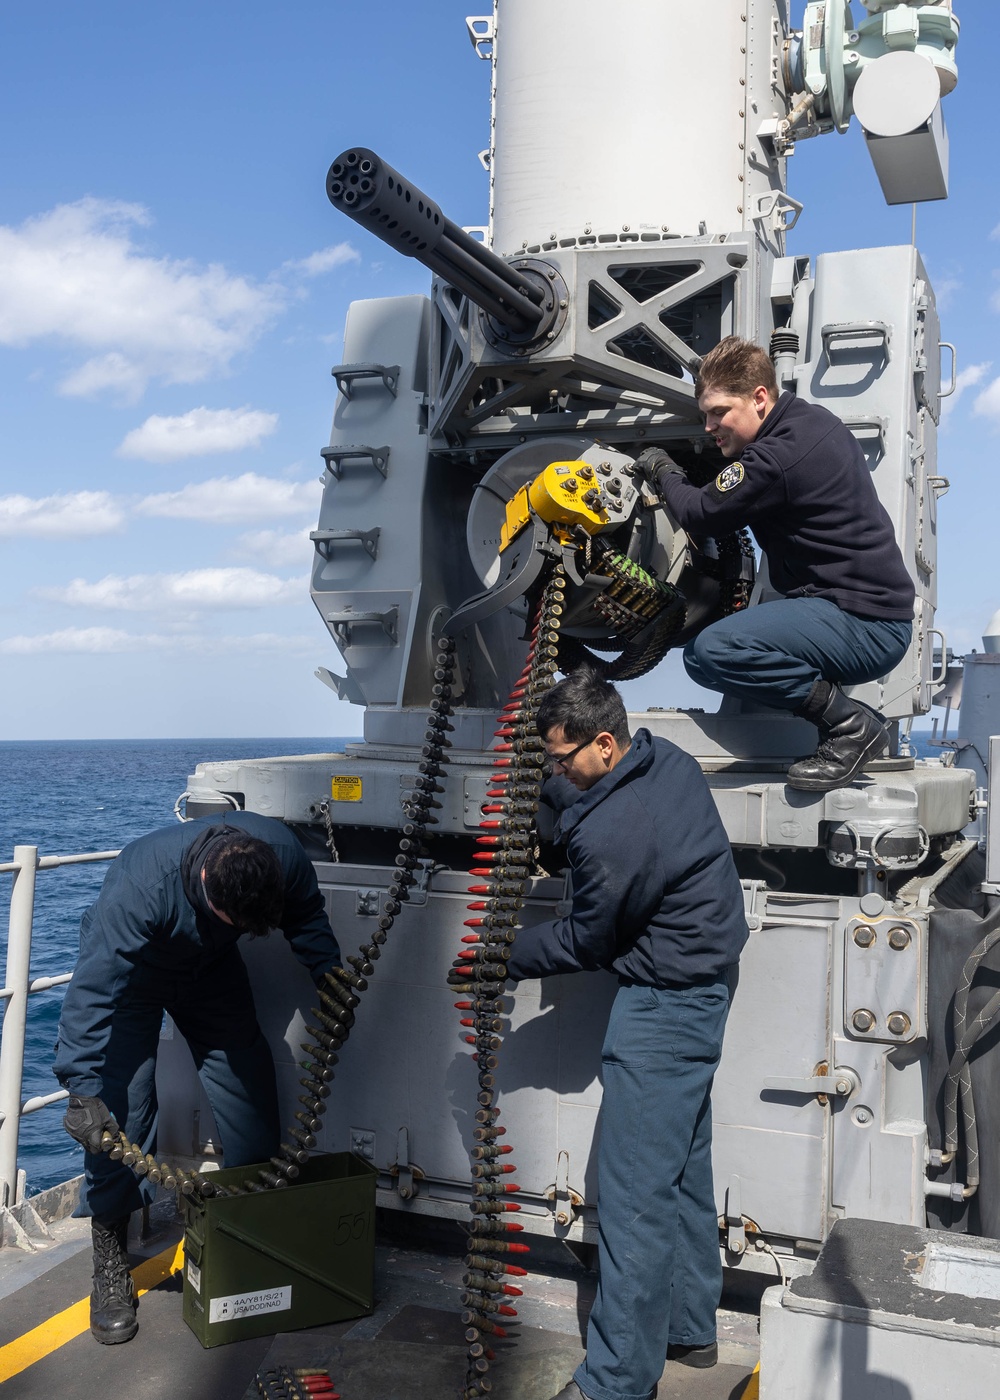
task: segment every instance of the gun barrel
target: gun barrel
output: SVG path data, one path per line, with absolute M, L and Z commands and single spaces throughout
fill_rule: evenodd
M 472 300 L 490 316 L 518 333 L 530 333 L 543 321 L 545 290 L 537 281 L 525 276 L 441 213 L 440 206 L 368 148 L 354 147 L 337 156 L 328 172 L 326 189 L 332 205 L 406 256 L 414 257 Z

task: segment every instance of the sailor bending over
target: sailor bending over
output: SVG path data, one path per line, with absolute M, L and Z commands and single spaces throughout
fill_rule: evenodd
M 314 982 L 341 959 L 312 866 L 294 834 L 281 821 L 236 811 L 223 818 L 207 817 L 157 831 L 128 844 L 111 866 L 98 897 L 82 918 L 80 955 L 63 1004 L 54 1073 L 70 1094 L 65 1129 L 87 1149 L 79 1214 L 92 1216 L 95 1268 L 90 1328 L 100 1343 L 127 1342 L 137 1331 L 134 1294 L 128 1270 L 126 1238 L 129 1215 L 152 1197 L 152 1185 L 100 1151 L 102 1131 L 120 1126 L 145 1154 L 155 1152 L 157 1119 L 155 1072 L 157 1045 L 164 1011 L 187 1042 L 218 1127 L 228 1167 L 265 1161 L 279 1149 L 278 1105 L 272 1056 L 259 1026 L 238 939 L 280 927 Z

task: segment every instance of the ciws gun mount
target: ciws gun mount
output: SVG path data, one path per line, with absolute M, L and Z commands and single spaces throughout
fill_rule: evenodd
M 540 588 L 547 561 L 561 559 L 570 589 L 558 657 L 563 670 L 587 658 L 614 679 L 638 678 L 708 622 L 746 604 L 753 581 L 753 554 L 746 537 L 692 541 L 669 519 L 661 503 L 633 478 L 633 456 L 592 437 L 555 439 L 549 433 L 577 425 L 580 415 L 545 373 L 537 375 L 549 431 L 540 439 L 476 457 L 489 463 L 472 496 L 466 537 L 472 562 L 486 588 L 449 607 L 443 630 L 457 636 L 508 606 L 519 612 Z M 459 296 L 478 309 L 479 334 L 492 352 L 517 363 L 552 345 L 568 324 L 570 301 L 566 282 L 556 262 L 524 255 L 507 262 L 445 216 L 436 202 L 367 147 L 352 147 L 336 157 L 329 170 L 326 189 L 332 205 L 394 249 L 418 260 Z M 699 440 L 697 456 L 688 449 L 693 473 L 709 477 L 719 469 L 714 454 Z M 521 377 L 512 397 L 531 396 L 530 382 Z M 440 358 L 440 328 L 432 340 L 432 362 Z M 687 429 L 701 439 L 700 427 L 690 422 Z M 590 647 L 614 655 L 598 657 Z M 638 453 L 642 442 L 626 444 Z

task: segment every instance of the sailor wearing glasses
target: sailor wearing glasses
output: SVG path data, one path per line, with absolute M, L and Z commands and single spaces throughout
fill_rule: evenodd
M 614 970 L 620 982 L 604 1044 L 598 1203 L 600 1281 L 588 1328 L 587 1357 L 555 1400 L 642 1400 L 654 1394 L 666 1358 L 705 1368 L 717 1362 L 716 1315 L 722 1279 L 711 1161 L 711 1090 L 730 1002 L 730 977 L 747 936 L 742 892 L 723 825 L 698 764 L 675 746 L 641 728 L 630 737 L 624 704 L 615 688 L 589 667 L 576 671 L 549 690 L 539 709 L 537 725 L 555 774 L 562 774 L 581 794 L 559 816 L 556 835 L 566 846 L 574 891 L 569 915 L 520 932 L 507 968 L 517 980 L 596 969 Z

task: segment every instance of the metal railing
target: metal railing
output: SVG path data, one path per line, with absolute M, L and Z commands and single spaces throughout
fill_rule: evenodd
M 0 990 L 0 1001 L 6 1001 L 0 1033 L 0 1207 L 17 1205 L 23 1188 L 17 1168 L 18 1141 L 21 1117 L 68 1097 L 66 1089 L 22 1101 L 25 1038 L 29 995 L 47 990 L 70 981 L 72 973 L 30 979 L 30 968 L 36 872 L 65 866 L 110 861 L 118 855 L 118 851 L 91 852 L 67 856 L 39 856 L 37 846 L 19 845 L 14 848 L 13 861 L 0 864 L 0 874 L 12 873 L 14 877 L 10 905 L 5 984 Z

